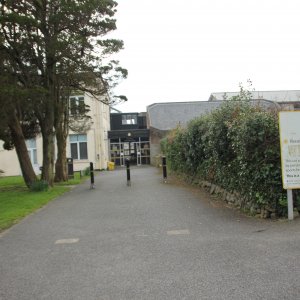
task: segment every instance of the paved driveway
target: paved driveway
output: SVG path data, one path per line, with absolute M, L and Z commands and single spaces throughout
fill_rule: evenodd
M 136 168 L 132 170 L 132 186 L 127 188 L 125 169 L 102 173 L 96 177 L 96 190 L 89 190 L 89 182 L 77 187 L 12 228 L 0 237 L 0 299 L 58 299 L 112 299 L 295 299 L 300 299 L 300 223 L 298 218 L 292 223 L 284 221 L 267 221 L 244 217 L 235 211 L 220 207 L 204 198 L 202 194 L 188 188 L 170 183 L 166 184 L 162 183 L 162 177 L 156 168 Z

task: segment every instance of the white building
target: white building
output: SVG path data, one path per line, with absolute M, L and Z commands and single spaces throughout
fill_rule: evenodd
M 73 157 L 74 171 L 83 170 L 88 167 L 90 162 L 94 162 L 94 169 L 106 169 L 109 158 L 109 147 L 107 133 L 110 129 L 110 109 L 108 105 L 103 103 L 98 99 L 86 93 L 79 95 L 74 95 L 70 98 L 72 111 L 72 103 L 80 109 L 80 108 L 83 103 L 89 106 L 90 111 L 86 114 L 90 116 L 89 121 L 84 125 L 79 133 L 70 130 L 67 142 L 67 157 Z M 0 170 L 5 171 L 4 176 L 9 176 L 22 175 L 17 155 L 15 150 L 8 151 L 3 149 L 3 141 L 0 140 Z M 40 134 L 36 138 L 26 141 L 28 152 L 35 171 L 39 175 L 43 160 L 42 153 L 42 138 Z

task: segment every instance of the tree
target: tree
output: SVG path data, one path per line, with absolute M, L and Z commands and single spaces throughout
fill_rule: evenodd
M 28 97 L 24 88 L 18 78 L 8 66 L 3 53 L 0 52 L 0 85 L 1 89 L 0 98 L 0 103 L 1 107 L 0 114 L 0 137 L 4 142 L 4 148 L 8 150 L 15 148 L 20 164 L 21 169 L 25 183 L 29 188 L 37 179 L 37 178 L 32 166 L 28 153 L 25 141 L 26 138 L 32 138 L 37 134 L 38 130 L 36 119 L 32 116 L 32 112 L 26 104 Z
M 244 101 L 249 102 L 252 98 L 252 92 L 256 91 L 255 90 L 253 87 L 252 81 L 249 79 L 247 79 L 247 85 L 249 85 L 245 88 L 242 82 L 239 83 L 239 89 L 240 87 L 239 94 L 235 96 L 233 96 L 228 100 L 237 101 Z M 223 97 L 225 101 L 228 98 L 226 94 L 225 93 Z
M 59 149 L 63 149 L 65 141 L 65 134 L 68 121 L 67 116 L 68 101 L 66 96 L 70 89 L 76 89 L 97 95 L 101 95 L 108 86 L 97 85 L 103 72 L 107 73 L 114 70 L 119 74 L 125 75 L 126 71 L 118 66 L 117 62 L 113 62 L 104 68 L 103 57 L 121 50 L 123 42 L 119 40 L 102 38 L 111 31 L 116 29 L 116 21 L 113 17 L 116 11 L 117 2 L 112 0 L 85 0 L 81 1 L 71 0 L 35 0 L 27 1 L 19 0 L 11 1 L 1 0 L 2 7 L 0 18 L 0 34 L 4 41 L 1 47 L 11 59 L 16 66 L 19 72 L 27 81 L 30 88 L 44 90 L 40 98 L 34 101 L 35 114 L 39 122 L 43 139 L 43 164 L 42 179 L 46 180 L 51 184 L 53 180 L 53 158 L 55 129 L 58 139 Z M 58 166 L 65 166 L 63 152 L 59 159 Z M 94 80 L 87 83 L 85 77 L 87 75 Z
M 111 91 L 121 78 L 127 78 L 127 70 L 120 67 L 118 61 L 112 60 L 105 64 L 106 56 L 113 54 L 123 48 L 123 42 L 115 39 L 102 39 L 108 32 L 115 29 L 115 20 L 108 21 L 107 17 L 101 24 L 93 23 L 95 31 L 91 30 L 82 32 L 80 27 L 72 27 L 72 34 L 69 34 L 67 44 L 69 45 L 74 40 L 84 40 L 81 44 L 68 49 L 73 52 L 72 59 L 66 60 L 64 64 L 59 64 L 58 69 L 58 88 L 59 94 L 56 100 L 55 127 L 58 153 L 55 168 L 55 181 L 62 181 L 67 180 L 66 163 L 66 139 L 70 128 L 74 131 L 83 132 L 87 131 L 84 126 L 89 122 L 89 117 L 85 114 L 90 110 L 85 106 L 74 115 L 70 116 L 70 109 L 69 96 L 75 91 L 92 95 L 100 101 L 108 105 L 121 101 L 126 101 L 126 97 L 120 96 L 112 95 Z M 116 5 L 115 1 L 106 1 L 111 4 Z M 113 15 L 114 11 L 107 12 L 108 15 Z M 109 94 L 110 97 L 102 97 Z M 98 18 L 102 18 L 98 13 Z

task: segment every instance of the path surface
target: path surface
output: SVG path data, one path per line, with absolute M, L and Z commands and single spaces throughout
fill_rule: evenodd
M 102 173 L 96 177 L 96 190 L 89 190 L 89 182 L 77 187 L 12 228 L 0 236 L 0 299 L 19 299 L 23 300 L 46 299 L 88 299 L 163 299 L 300 299 L 300 219 L 291 223 L 282 221 L 272 222 L 245 217 L 232 210 L 220 208 L 202 197 L 192 189 L 170 183 L 163 184 L 157 169 L 149 167 L 132 170 L 132 186 L 127 188 L 125 169 Z

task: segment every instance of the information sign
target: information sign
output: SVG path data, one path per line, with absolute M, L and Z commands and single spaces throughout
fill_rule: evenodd
M 300 111 L 285 111 L 279 113 L 280 137 L 281 159 L 283 189 L 300 189 Z

